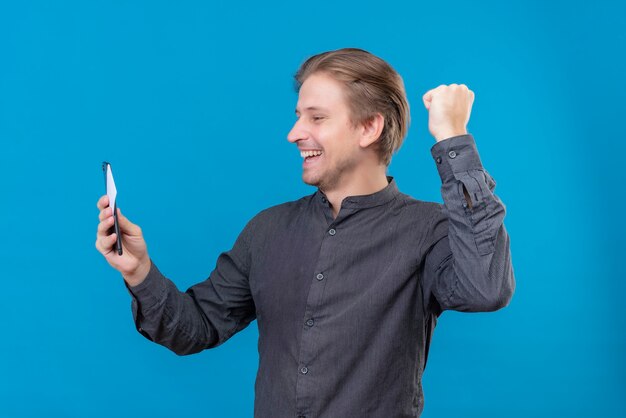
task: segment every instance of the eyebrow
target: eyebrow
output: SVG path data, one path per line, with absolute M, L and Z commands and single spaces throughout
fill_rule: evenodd
M 303 110 L 308 111 L 320 111 L 327 112 L 329 111 L 325 108 L 314 106 L 310 106 L 306 108 Z M 301 113 L 299 109 L 297 108 L 296 107 L 295 112 L 296 114 Z

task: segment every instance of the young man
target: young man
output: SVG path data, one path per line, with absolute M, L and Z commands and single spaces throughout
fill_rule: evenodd
M 262 211 L 247 224 L 231 250 L 220 255 L 216 267 L 208 279 L 183 292 L 161 274 L 148 255 L 140 228 L 119 213 L 124 252 L 120 257 L 113 250 L 116 234 L 107 235 L 114 220 L 105 195 L 99 200 L 100 216 L 96 247 L 123 276 L 132 297 L 132 309 L 138 331 L 147 338 L 183 355 L 219 345 L 257 318 L 260 362 L 255 388 L 255 417 L 418 417 L 423 407 L 421 379 L 436 318 L 446 309 L 465 311 L 492 311 L 507 305 L 515 288 L 507 235 L 503 222 L 505 208 L 493 192 L 495 183 L 482 167 L 473 138 L 466 131 L 474 95 L 465 85 L 441 85 L 422 96 L 429 113 L 429 130 L 437 141 L 431 151 L 442 181 L 443 205 L 416 200 L 399 192 L 393 178 L 385 175 L 392 153 L 399 148 L 408 127 L 409 109 L 401 77 L 384 61 L 360 49 L 345 49 L 316 55 L 305 62 L 296 75 L 299 91 L 295 124 L 287 136 L 303 157 L 303 181 L 319 189 L 312 195 Z

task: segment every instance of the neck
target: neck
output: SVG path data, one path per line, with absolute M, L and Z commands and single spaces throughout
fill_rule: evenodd
M 330 190 L 322 190 L 331 204 L 334 218 L 336 218 L 341 208 L 341 204 L 346 197 L 351 196 L 369 195 L 377 192 L 385 188 L 388 184 L 385 165 L 379 165 L 374 169 L 362 170 L 359 172 L 352 173 L 346 178 Z

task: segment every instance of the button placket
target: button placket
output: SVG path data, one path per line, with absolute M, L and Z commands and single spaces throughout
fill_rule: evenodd
M 318 342 L 323 331 L 323 322 L 318 322 L 320 311 L 323 307 L 323 297 L 328 275 L 328 263 L 333 261 L 337 242 L 337 231 L 334 227 L 336 220 L 331 220 L 327 225 L 326 230 L 321 239 L 321 244 L 318 257 L 312 275 L 302 322 L 302 330 L 300 334 L 300 349 L 298 355 L 298 363 L 296 385 L 296 405 L 300 413 L 306 411 L 315 395 L 318 373 L 324 373 L 324 369 L 311 374 L 315 367 L 314 362 L 319 351 Z

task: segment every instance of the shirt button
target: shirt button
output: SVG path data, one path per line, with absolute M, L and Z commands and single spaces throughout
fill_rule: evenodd
M 314 325 L 314 321 L 313 319 L 309 319 L 306 321 L 306 325 L 310 327 Z
M 303 374 L 307 374 L 308 372 L 308 368 L 306 367 L 302 367 L 300 370 L 301 373 Z
M 323 280 L 324 276 L 322 273 L 318 273 L 316 276 L 316 279 L 319 281 Z
M 439 156 L 437 157 L 436 158 L 436 162 L 439 164 L 441 164 L 442 160 L 440 156 Z
M 450 158 L 454 159 L 457 155 L 457 153 L 453 150 L 451 150 L 448 154 Z
M 324 197 L 321 198 L 321 199 L 323 203 L 327 203 L 327 199 Z
M 138 330 L 139 332 L 143 332 L 143 328 L 139 327 Z
M 336 234 L 336 230 L 335 229 L 331 229 L 327 232 L 332 236 L 334 236 Z
M 462 203 L 462 206 L 465 208 L 467 208 L 468 204 L 467 201 L 464 200 Z

